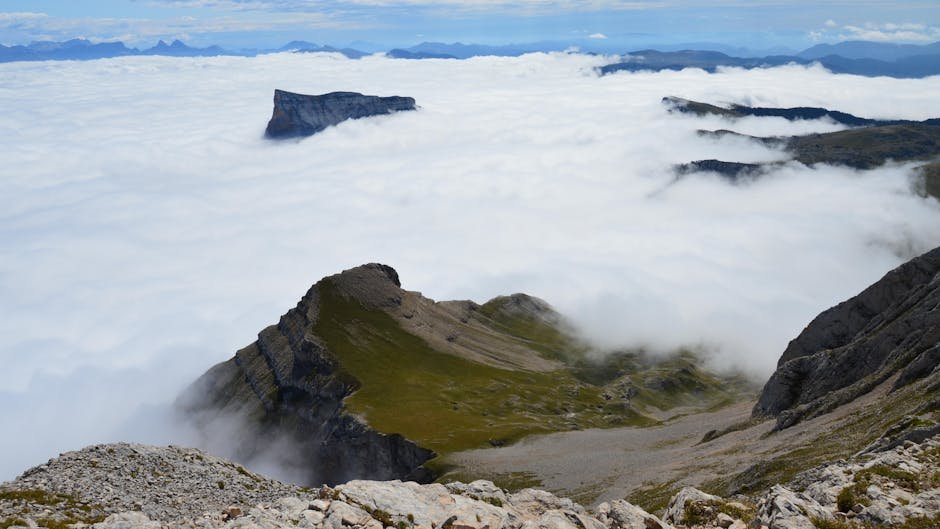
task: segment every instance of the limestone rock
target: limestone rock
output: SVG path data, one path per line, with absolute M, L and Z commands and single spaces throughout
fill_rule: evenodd
M 806 496 L 792 491 L 780 485 L 775 485 L 764 499 L 759 511 L 759 520 L 771 529 L 815 529 L 812 518 L 829 519 L 833 518 L 832 512 L 821 505 L 813 499 Z
M 684 524 L 688 516 L 690 509 L 694 509 L 697 506 L 704 506 L 708 504 L 716 504 L 722 501 L 720 497 L 709 494 L 692 487 L 685 487 L 672 497 L 666 508 L 663 518 L 664 521 L 673 524 Z
M 609 503 L 603 503 L 598 506 L 598 514 L 602 522 L 610 529 L 673 529 L 671 525 L 663 521 L 639 507 L 632 504 L 624 500 L 616 500 Z

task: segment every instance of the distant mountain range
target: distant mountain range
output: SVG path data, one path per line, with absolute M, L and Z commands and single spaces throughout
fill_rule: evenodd
M 600 74 L 608 74 L 620 71 L 644 71 L 681 70 L 687 68 L 700 68 L 713 73 L 720 67 L 763 68 L 793 64 L 806 65 L 818 63 L 833 72 L 866 76 L 886 76 L 900 78 L 918 78 L 940 74 L 940 43 L 924 46 L 912 46 L 902 51 L 894 46 L 875 43 L 862 43 L 868 46 L 860 46 L 855 43 L 844 43 L 848 53 L 857 57 L 863 48 L 871 49 L 871 53 L 886 56 L 890 48 L 895 54 L 910 53 L 891 60 L 868 58 L 853 58 L 832 54 L 820 57 L 806 58 L 801 55 L 813 56 L 824 51 L 839 51 L 843 49 L 838 45 L 831 46 L 829 50 L 813 47 L 795 56 L 786 55 L 758 57 L 735 57 L 713 51 L 686 50 L 671 52 L 664 52 L 650 49 L 632 52 L 623 56 L 620 61 L 600 68 Z
M 769 55 L 757 57 L 742 57 L 748 50 L 708 44 L 690 44 L 690 49 L 675 50 L 676 46 L 663 46 L 662 50 L 648 49 L 626 53 L 618 62 L 604 66 L 599 70 L 604 74 L 620 71 L 663 70 L 679 70 L 691 67 L 714 71 L 721 67 L 740 67 L 747 68 L 770 67 L 788 64 L 810 64 L 818 62 L 833 72 L 870 76 L 885 76 L 905 78 L 916 78 L 940 74 L 940 42 L 924 45 L 896 44 L 859 41 L 848 41 L 836 44 L 820 44 L 792 55 Z M 293 41 L 279 48 L 230 50 L 217 46 L 202 48 L 188 46 L 177 39 L 168 44 L 163 41 L 150 48 L 143 49 L 131 48 L 120 42 L 93 43 L 84 39 L 74 39 L 63 42 L 41 41 L 27 45 L 0 46 L 0 62 L 55 60 L 86 60 L 126 56 L 164 56 L 187 57 L 212 56 L 253 56 L 262 54 L 284 52 L 313 53 L 322 52 L 339 53 L 356 60 L 371 53 L 351 47 L 340 48 L 303 41 Z M 495 45 L 425 42 L 406 48 L 394 48 L 385 52 L 388 57 L 400 59 L 465 59 L 478 56 L 518 56 L 526 53 L 565 51 L 571 43 L 547 41 L 524 44 Z M 378 45 L 362 43 L 365 48 L 377 54 Z M 718 46 L 724 51 L 714 51 Z

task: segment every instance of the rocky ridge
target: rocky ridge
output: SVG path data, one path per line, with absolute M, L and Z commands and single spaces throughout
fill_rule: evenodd
M 275 89 L 273 114 L 266 128 L 266 137 L 275 139 L 309 136 L 347 120 L 392 113 L 400 111 L 415 110 L 415 99 L 408 97 L 391 96 L 387 97 L 374 96 L 351 92 L 335 92 L 319 95 L 306 95 Z
M 936 310 L 940 303 L 940 247 L 899 266 L 856 296 L 820 314 L 788 346 L 780 358 L 777 369 L 766 384 L 754 409 L 754 416 L 776 416 L 778 430 L 805 419 L 817 416 L 854 399 L 893 377 L 894 391 L 920 380 L 926 409 L 936 409 L 940 404 L 940 311 Z
M 776 485 L 760 495 L 722 498 L 687 486 L 673 497 L 660 517 L 622 499 L 603 503 L 590 510 L 570 500 L 536 489 L 504 490 L 487 481 L 422 485 L 411 481 L 353 481 L 337 486 L 306 489 L 273 481 L 197 450 L 124 444 L 101 445 L 66 454 L 30 470 L 14 481 L 0 485 L 0 528 L 88 526 L 98 529 L 147 528 L 274 529 L 298 527 L 316 529 L 619 529 L 725 528 L 812 529 L 820 528 L 861 529 L 871 526 L 908 529 L 934 527 L 940 519 L 940 436 L 917 443 L 909 441 L 890 450 L 864 454 L 807 470 L 787 485 Z
M 669 96 L 661 99 L 669 112 L 695 115 L 700 117 L 711 115 L 733 120 L 747 116 L 768 117 L 781 117 L 789 120 L 826 119 L 851 127 L 846 130 L 785 137 L 759 137 L 743 135 L 727 129 L 697 131 L 700 136 L 721 139 L 730 136 L 744 138 L 787 153 L 792 160 L 807 165 L 821 164 L 838 165 L 864 170 L 876 168 L 890 161 L 899 162 L 923 161 L 930 162 L 919 167 L 918 190 L 922 195 L 940 198 L 936 166 L 940 151 L 940 117 L 921 121 L 903 120 L 877 120 L 823 108 L 809 107 L 782 108 L 756 107 L 734 104 L 725 107 Z M 734 183 L 740 182 L 743 176 L 757 176 L 784 162 L 749 164 L 711 159 L 694 161 L 676 166 L 675 171 L 679 177 L 698 172 L 713 172 L 725 177 Z

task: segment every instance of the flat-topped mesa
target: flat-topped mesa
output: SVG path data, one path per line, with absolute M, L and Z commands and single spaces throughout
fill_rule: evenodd
M 309 136 L 349 119 L 355 119 L 417 109 L 414 98 L 394 96 L 383 97 L 350 92 L 335 92 L 319 95 L 306 95 L 279 90 L 275 90 L 273 115 L 267 126 L 266 137 L 276 139 Z

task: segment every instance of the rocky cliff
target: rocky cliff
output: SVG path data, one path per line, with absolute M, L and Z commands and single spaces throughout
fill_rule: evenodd
M 788 346 L 780 358 L 777 369 L 765 386 L 753 411 L 755 416 L 776 416 L 778 428 L 785 428 L 801 420 L 817 416 L 854 399 L 893 377 L 893 387 L 897 389 L 925 378 L 923 399 L 935 398 L 940 382 L 940 310 L 940 247 L 897 267 L 858 295 L 820 314 Z
M 343 370 L 334 355 L 327 350 L 321 338 L 311 332 L 321 309 L 321 282 L 310 289 L 295 307 L 282 316 L 279 322 L 261 331 L 256 342 L 238 351 L 233 359 L 213 367 L 181 396 L 178 405 L 202 430 L 210 433 L 235 420 L 241 438 L 233 456 L 249 459 L 272 444 L 286 441 L 286 445 L 296 447 L 293 464 L 308 473 L 300 479 L 308 483 L 344 481 L 352 476 L 385 479 L 407 477 L 420 480 L 428 479 L 419 467 L 434 454 L 397 434 L 386 435 L 371 428 L 359 418 L 345 410 L 343 400 L 359 388 L 360 382 Z M 380 265 L 367 265 L 336 278 L 335 283 L 349 285 L 358 301 L 377 307 L 400 302 L 397 274 L 391 268 Z
M 329 127 L 350 119 L 355 119 L 416 109 L 414 98 L 393 96 L 387 97 L 373 96 L 352 92 L 334 92 L 321 95 L 305 95 L 275 89 L 273 114 L 266 128 L 266 136 L 270 138 L 286 138 L 313 135 Z

